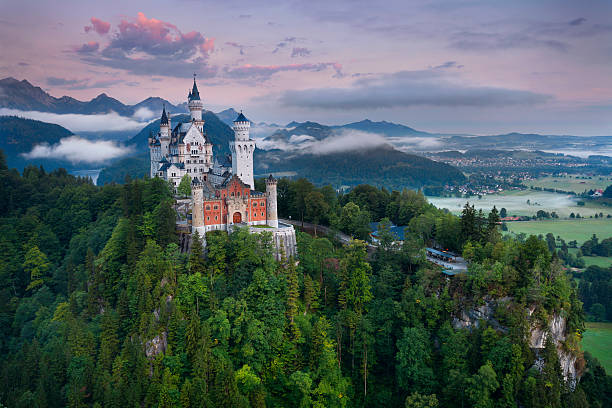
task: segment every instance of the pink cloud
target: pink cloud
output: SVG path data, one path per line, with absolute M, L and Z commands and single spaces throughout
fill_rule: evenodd
M 90 20 L 92 25 L 84 27 L 85 32 L 89 32 L 92 31 L 92 30 L 101 35 L 107 34 L 109 32 L 111 25 L 110 23 L 103 21 L 93 16 Z
M 205 38 L 200 32 L 192 31 L 184 34 L 173 24 L 153 18 L 148 18 L 140 11 L 135 20 L 122 20 L 118 26 L 118 32 L 109 45 L 108 50 L 118 50 L 126 53 L 143 52 L 152 55 L 162 55 L 170 57 L 188 58 L 193 56 L 199 50 L 205 58 L 214 48 L 214 39 Z
M 266 66 L 246 64 L 236 68 L 224 70 L 228 76 L 234 78 L 243 78 L 258 77 L 267 79 L 277 72 L 294 71 L 307 71 L 316 72 L 324 70 L 331 67 L 336 71 L 336 76 L 341 76 L 342 65 L 334 62 L 327 62 L 323 63 L 307 63 L 299 64 L 277 65 L 270 65 Z
M 82 54 L 91 53 L 97 51 L 99 48 L 99 43 L 95 41 L 90 41 L 76 48 L 75 51 Z

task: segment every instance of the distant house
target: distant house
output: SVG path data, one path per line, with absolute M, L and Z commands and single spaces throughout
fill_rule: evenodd
M 396 241 L 404 241 L 405 234 L 405 230 L 408 226 L 397 226 L 391 223 L 390 227 L 390 231 L 394 236 Z M 379 228 L 380 222 L 370 222 L 370 228 L 372 232 L 370 234 L 374 243 L 378 242 L 379 233 Z

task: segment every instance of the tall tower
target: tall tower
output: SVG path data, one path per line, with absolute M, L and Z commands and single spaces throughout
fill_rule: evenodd
M 160 130 L 159 137 L 161 149 L 161 157 L 168 157 L 170 152 L 169 153 L 170 133 L 170 122 L 164 106 L 160 123 Z
M 192 185 L 192 230 L 198 232 L 203 242 L 205 242 L 205 230 L 203 210 L 203 189 L 202 184 L 198 182 L 194 182 Z
M 266 180 L 266 190 L 267 204 L 266 208 L 267 218 L 267 224 L 271 227 L 278 228 L 277 203 L 277 181 L 271 174 Z
M 188 107 L 190 111 L 192 120 L 198 127 L 201 133 L 203 130 L 204 122 L 202 118 L 203 104 L 200 98 L 199 92 L 196 83 L 194 73 L 194 80 L 192 89 L 189 93 L 188 98 Z
M 249 135 L 250 129 L 250 121 L 241 113 L 234 122 L 233 128 L 235 135 L 235 141 L 230 141 L 229 145 L 232 155 L 232 166 L 233 174 L 237 176 L 252 189 L 254 188 L 253 161 L 253 157 L 255 146 L 255 141 L 251 140 Z

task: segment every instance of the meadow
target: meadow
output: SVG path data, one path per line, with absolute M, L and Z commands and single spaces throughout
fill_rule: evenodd
M 588 200 L 583 207 L 578 204 L 579 199 L 571 195 L 541 191 L 527 190 L 520 191 L 510 191 L 497 194 L 486 195 L 480 198 L 476 196 L 468 198 L 446 197 L 428 197 L 429 202 L 440 208 L 445 208 L 455 214 L 460 214 L 466 202 L 488 213 L 495 205 L 499 211 L 502 207 L 506 209 L 509 216 L 520 215 L 534 216 L 539 209 L 549 212 L 555 211 L 562 218 L 568 218 L 572 212 L 588 217 L 601 213 L 605 215 L 612 214 L 612 209 Z
M 591 322 L 586 324 L 587 329 L 584 334 L 582 344 L 584 350 L 590 353 L 599 360 L 601 364 L 605 367 L 607 373 L 612 373 L 612 323 Z
M 612 266 L 612 257 L 590 256 L 583 256 L 582 258 L 584 259 L 586 267 L 593 265 L 606 268 Z M 570 254 L 576 255 L 579 249 L 577 248 L 569 248 L 568 250 Z M 610 235 L 612 236 L 612 232 Z
M 571 175 L 570 175 L 561 177 L 557 176 L 551 176 L 543 177 L 532 180 L 525 181 L 524 184 L 529 187 L 534 186 L 534 187 L 549 188 L 565 191 L 572 191 L 576 193 L 582 193 L 594 189 L 605 189 L 608 185 L 612 184 L 612 177 L 604 176 Z
M 551 220 L 527 221 L 507 222 L 508 232 L 515 234 L 524 233 L 527 235 L 535 235 L 553 233 L 555 237 L 561 236 L 566 242 L 576 240 L 579 246 L 595 233 L 600 240 L 605 238 L 612 237 L 612 219 L 605 218 L 603 219 L 584 219 L 562 220 Z

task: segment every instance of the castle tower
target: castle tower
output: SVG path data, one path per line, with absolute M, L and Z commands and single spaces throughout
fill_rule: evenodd
M 197 178 L 194 178 L 192 185 L 192 231 L 198 231 L 199 235 L 204 243 L 205 237 L 205 230 L 203 210 L 203 190 L 202 185 Z
M 203 104 L 200 98 L 199 92 L 196 83 L 194 73 L 194 81 L 192 89 L 189 93 L 188 98 L 188 107 L 190 111 L 192 121 L 195 122 L 201 133 L 203 130 L 204 122 L 202 118 Z
M 266 190 L 267 204 L 266 208 L 267 216 L 267 224 L 271 227 L 278 228 L 277 203 L 277 181 L 271 174 L 266 180 Z
M 241 113 L 234 122 L 233 128 L 235 135 L 235 140 L 230 142 L 229 146 L 232 154 L 232 166 L 233 174 L 238 176 L 245 184 L 249 185 L 252 190 L 254 187 L 253 159 L 255 147 L 255 141 L 250 140 L 250 121 Z
M 161 156 L 165 157 L 169 156 L 170 131 L 170 122 L 164 106 L 160 122 L 160 130 L 159 137 L 161 149 Z

